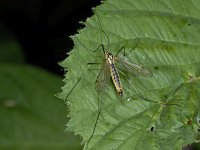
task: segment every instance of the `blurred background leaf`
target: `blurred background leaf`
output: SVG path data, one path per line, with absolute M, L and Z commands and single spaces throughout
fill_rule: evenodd
M 0 118 L 1 122 L 0 126 L 1 130 L 0 137 L 0 149 L 11 149 L 9 150 L 17 149 L 21 150 L 22 149 L 36 149 L 56 149 L 80 149 L 79 139 L 71 134 L 64 133 L 64 128 L 66 121 L 66 106 L 58 99 L 53 95 L 58 92 L 62 83 L 60 78 L 50 73 L 34 67 L 27 65 L 1 64 L 0 67 L 0 111 Z
M 0 126 L 1 130 L 0 135 L 0 149 L 26 149 L 57 149 L 82 149 L 79 138 L 67 132 L 64 132 L 67 121 L 67 108 L 61 100 L 57 99 L 54 95 L 59 92 L 62 85 L 63 70 L 57 63 L 64 59 L 74 43 L 67 37 L 75 32 L 79 28 L 83 26 L 79 24 L 79 20 L 85 20 L 86 17 L 92 14 L 91 8 L 99 3 L 99 1 L 79 0 L 72 1 L 58 0 L 1 0 L 0 3 L 0 85 Z

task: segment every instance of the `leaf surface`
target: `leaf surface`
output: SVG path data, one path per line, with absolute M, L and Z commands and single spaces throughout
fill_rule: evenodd
M 95 16 L 87 19 L 85 28 L 81 30 L 79 34 L 73 37 L 75 45 L 68 58 L 62 62 L 62 66 L 69 71 L 64 80 L 66 83 L 60 97 L 66 100 L 69 106 L 71 119 L 68 124 L 68 130 L 80 135 L 86 144 L 84 149 L 120 149 L 124 150 L 132 149 L 136 150 L 140 149 L 161 150 L 181 149 L 185 145 L 198 141 L 199 111 L 200 101 L 199 103 L 200 86 L 199 81 L 200 67 L 200 47 L 199 43 L 200 35 L 200 2 L 197 0 L 135 0 L 109 0 L 95 9 Z M 153 77 L 147 78 L 134 76 L 127 70 L 124 72 L 125 76 L 120 75 L 124 93 L 122 100 L 119 98 L 111 81 L 110 80 L 102 93 L 95 90 L 95 81 L 102 65 L 95 64 L 89 66 L 88 63 L 99 63 L 103 64 L 105 60 L 102 50 L 101 44 L 103 44 L 106 51 L 110 52 L 115 56 L 123 46 L 128 55 L 124 56 L 121 52 L 118 56 L 122 59 L 141 65 L 149 69 L 153 72 Z M 99 101 L 102 102 L 101 112 L 97 122 L 94 134 L 89 142 L 88 141 L 93 133 L 96 120 L 98 113 Z M 137 44 L 138 38 L 140 42 Z

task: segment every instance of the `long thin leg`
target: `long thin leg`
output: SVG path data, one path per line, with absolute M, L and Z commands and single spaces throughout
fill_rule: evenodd
M 85 72 L 86 67 L 87 69 L 87 64 L 84 68 L 84 69 L 81 74 L 77 81 L 71 89 L 67 95 L 65 99 L 65 102 L 67 100 L 69 96 L 78 84 L 80 81 L 84 72 Z
M 101 44 L 104 55 L 105 53 L 104 45 L 102 44 Z
M 90 137 L 89 138 L 86 144 L 86 150 L 89 143 L 93 137 L 95 133 L 97 124 L 98 124 L 98 122 L 102 109 L 102 108 L 104 104 L 104 96 L 107 94 L 103 92 L 106 92 L 106 87 L 109 77 L 110 77 L 108 71 L 107 73 L 108 66 L 105 65 L 104 67 L 103 65 L 97 77 L 96 82 L 97 86 L 96 89 L 98 93 L 98 108 L 97 115 L 94 125 L 93 130 Z M 100 84 L 102 85 L 99 85 L 101 81 L 102 81 L 104 82 Z
M 95 133 L 98 122 L 102 111 L 104 104 L 104 100 L 103 102 L 104 98 L 103 97 L 105 94 L 104 92 L 104 94 L 99 91 L 98 92 L 98 107 L 96 119 L 93 127 L 93 131 L 92 131 L 91 135 L 86 143 L 86 149 L 87 149 L 89 144 Z M 100 97 L 101 93 L 103 96 L 101 96 Z
M 98 46 L 93 52 L 96 52 L 100 47 L 101 45 L 102 47 L 102 44 Z
M 97 124 L 101 113 L 102 108 L 101 110 L 101 106 L 100 101 L 98 98 L 98 112 L 95 122 L 92 133 L 86 144 L 86 150 L 87 148 L 87 147 L 93 137 L 94 133 L 95 133 Z
M 69 96 L 78 84 L 79 83 L 81 79 L 83 74 L 84 74 L 85 70 L 86 69 L 88 65 L 100 64 L 102 63 L 87 63 L 87 64 L 84 68 L 80 76 L 77 81 L 71 89 L 67 95 L 65 99 L 65 102 L 67 100 Z
M 139 44 L 140 39 L 138 38 L 137 37 L 137 42 L 134 48 L 132 48 L 132 50 L 127 54 L 125 56 L 129 55 L 134 49 L 135 51 L 135 48 L 137 48 Z
M 87 50 L 91 51 L 95 53 L 100 47 L 102 44 L 101 44 L 94 50 L 92 50 L 88 48 L 83 44 L 81 43 L 79 39 L 78 39 L 76 35 L 74 35 L 74 36 L 80 44 L 82 47 L 83 47 Z
M 111 49 L 110 39 L 109 38 L 105 31 L 104 32 L 103 26 L 100 21 L 100 18 L 97 12 L 95 10 L 98 21 L 98 23 L 100 26 L 101 31 L 104 33 L 108 43 L 108 49 Z
M 169 103 L 159 102 L 152 100 L 146 98 L 142 96 L 142 95 L 136 87 L 136 89 L 138 97 L 142 99 L 143 100 L 151 102 L 162 105 L 168 105 L 181 106 L 179 104 L 173 103 Z
M 115 56 L 117 57 L 119 53 L 123 50 L 123 55 L 126 56 L 130 54 L 139 44 L 139 38 L 137 38 L 137 42 L 134 48 L 132 48 L 132 50 L 128 53 L 126 55 L 125 50 L 125 46 L 122 46 Z
M 125 55 L 125 46 L 122 46 L 115 56 L 117 57 L 120 52 L 124 49 L 124 57 Z

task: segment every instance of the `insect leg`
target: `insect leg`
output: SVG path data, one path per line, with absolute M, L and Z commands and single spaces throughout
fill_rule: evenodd
M 79 39 L 78 39 L 76 35 L 73 36 L 77 39 L 77 40 L 79 44 L 87 50 L 88 50 L 95 53 L 100 47 L 102 44 L 101 44 L 96 48 L 94 49 L 96 50 L 92 50 L 88 48 L 83 44 L 81 43 Z
M 99 99 L 99 95 L 98 98 L 98 108 L 97 113 L 98 111 L 97 115 L 93 129 L 93 130 L 90 137 L 89 138 L 86 144 L 86 150 L 88 146 L 88 145 L 93 137 L 94 134 L 96 130 L 96 128 L 100 115 L 102 109 L 101 108 L 100 100 Z
M 67 100 L 69 96 L 73 91 L 80 81 L 82 77 L 82 76 L 84 73 L 88 65 L 100 64 L 102 63 L 87 63 L 87 64 L 84 68 L 80 76 L 77 81 L 71 89 L 67 95 L 65 99 L 65 102 Z
M 96 119 L 94 125 L 93 130 L 90 137 L 89 138 L 86 144 L 86 150 L 89 143 L 93 137 L 95 133 L 97 124 L 98 124 L 99 119 L 102 109 L 102 108 L 104 104 L 104 99 L 106 99 L 102 96 L 105 96 L 106 88 L 107 83 L 110 76 L 109 75 L 108 69 L 109 69 L 107 65 L 106 64 L 102 65 L 101 69 L 97 77 L 96 82 L 96 89 L 98 93 L 98 106 Z
M 132 48 L 130 52 L 129 50 L 129 53 L 128 53 L 123 56 L 126 56 L 130 54 L 134 49 L 135 51 L 135 48 L 137 48 L 139 44 L 140 39 L 138 37 L 137 40 L 135 47 Z
M 87 65 L 86 65 L 83 70 L 80 76 L 77 81 L 71 89 L 67 95 L 65 99 L 65 102 L 67 100 L 69 96 L 78 84 L 80 81 L 84 72 L 85 72 L 85 70 L 87 67 Z
M 125 46 L 122 46 L 115 56 L 117 57 L 120 52 L 124 49 L 124 54 L 125 54 Z M 124 55 L 124 56 L 125 56 L 125 55 Z
M 126 56 L 130 54 L 139 44 L 139 38 L 137 38 L 137 42 L 135 46 L 136 47 L 133 47 L 129 53 L 126 53 L 125 50 L 125 46 L 122 46 L 119 50 L 115 56 L 117 57 L 119 53 L 123 50 L 123 56 Z
M 104 55 L 105 53 L 104 45 L 102 44 L 101 44 Z
M 95 11 L 97 17 L 98 23 L 100 26 L 101 31 L 104 33 L 108 43 L 108 48 L 109 50 L 111 46 L 110 45 L 110 40 L 108 36 L 104 30 L 103 27 L 102 23 L 100 22 L 100 18 L 97 12 Z
M 166 101 L 167 102 L 161 102 L 163 101 L 158 102 L 158 101 L 151 100 L 142 96 L 142 95 L 136 87 L 137 92 L 137 96 L 141 99 L 147 101 L 152 102 L 157 104 L 167 106 L 165 105 L 170 105 L 179 106 L 180 108 L 180 105 L 175 103 L 168 103 L 169 99 L 168 97 Z

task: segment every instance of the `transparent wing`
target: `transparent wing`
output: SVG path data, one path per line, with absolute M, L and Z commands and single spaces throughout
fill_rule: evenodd
M 109 67 L 107 63 L 104 63 L 101 68 L 96 80 L 96 89 L 98 92 L 104 90 L 105 90 L 106 86 L 107 86 L 110 75 L 109 71 Z
M 134 75 L 138 76 L 149 77 L 153 76 L 153 73 L 151 71 L 144 67 L 137 64 L 132 63 L 118 58 L 115 58 L 115 59 L 119 64 L 119 65 L 123 66 L 126 70 L 130 72 Z

